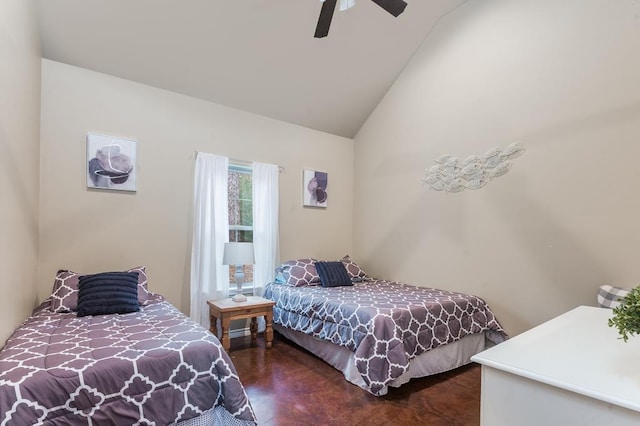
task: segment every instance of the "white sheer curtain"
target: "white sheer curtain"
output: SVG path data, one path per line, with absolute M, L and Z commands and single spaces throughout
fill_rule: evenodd
M 279 229 L 278 225 L 279 207 L 279 168 L 275 165 L 254 162 L 252 180 L 253 212 L 253 238 L 255 258 L 254 273 L 254 294 L 262 297 L 264 285 L 274 279 L 274 271 L 277 266 L 278 252 L 278 241 Z
M 227 297 L 229 284 L 228 268 L 222 266 L 224 243 L 228 241 L 229 228 L 228 211 L 228 158 L 206 153 L 198 153 L 196 159 L 194 185 L 194 202 L 193 235 L 191 259 L 191 277 L 190 286 L 191 292 L 190 315 L 193 320 L 208 328 L 210 323 L 207 299 L 221 299 Z

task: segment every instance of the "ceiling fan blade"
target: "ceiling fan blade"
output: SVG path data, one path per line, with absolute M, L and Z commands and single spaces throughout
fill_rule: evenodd
M 323 3 L 316 29 L 314 37 L 317 38 L 322 38 L 327 36 L 329 31 L 330 26 L 337 2 L 337 0 L 325 0 Z
M 406 1 L 400 0 L 371 0 L 377 4 L 381 7 L 386 11 L 391 14 L 395 17 L 399 16 L 405 9 L 407 5 Z

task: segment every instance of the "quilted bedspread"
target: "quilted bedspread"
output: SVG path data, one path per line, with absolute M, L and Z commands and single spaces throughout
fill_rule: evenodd
M 127 314 L 77 317 L 75 313 L 52 313 L 44 302 L 13 334 L 0 354 L 0 425 L 163 425 L 195 417 L 220 404 L 239 422 L 255 424 L 255 415 L 233 365 L 217 338 L 181 313 L 159 295 L 150 295 L 149 304 L 139 312 Z
M 279 284 L 269 284 L 265 289 L 265 297 L 275 301 L 273 322 L 277 324 L 345 347 L 354 352 L 356 367 L 373 395 L 380 395 L 389 383 L 407 371 L 411 359 L 418 355 L 436 347 L 456 341 L 467 335 L 484 332 L 493 343 L 501 343 L 507 336 L 490 309 L 481 298 L 471 295 L 383 280 L 375 280 L 342 287 L 301 286 L 295 287 Z

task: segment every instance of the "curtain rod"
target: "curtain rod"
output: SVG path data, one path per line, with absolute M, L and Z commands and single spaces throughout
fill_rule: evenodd
M 253 162 L 252 161 L 236 159 L 234 158 L 228 157 L 229 161 L 237 164 L 250 166 Z M 280 172 L 284 172 L 286 167 L 279 165 L 276 166 L 279 168 Z M 194 150 L 196 158 L 197 156 L 200 152 L 196 150 Z

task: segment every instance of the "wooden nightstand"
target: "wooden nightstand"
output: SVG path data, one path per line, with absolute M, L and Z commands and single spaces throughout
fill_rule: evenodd
M 208 300 L 210 315 L 210 331 L 217 336 L 217 319 L 220 319 L 222 331 L 221 343 L 226 350 L 230 349 L 229 329 L 231 320 L 236 319 L 251 318 L 250 330 L 252 340 L 255 340 L 257 336 L 257 316 L 264 316 L 266 324 L 265 333 L 266 348 L 271 348 L 273 339 L 273 331 L 272 327 L 273 313 L 273 307 L 276 302 L 257 296 L 248 296 L 246 302 L 235 302 L 230 299 L 214 300 Z

